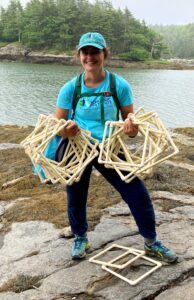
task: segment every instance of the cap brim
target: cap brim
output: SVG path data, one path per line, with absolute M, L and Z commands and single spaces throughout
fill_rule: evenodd
M 78 45 L 78 50 L 79 50 L 84 47 L 89 46 L 90 46 L 100 49 L 104 49 L 104 47 L 99 45 L 100 44 L 92 43 L 86 43 L 84 44 L 83 44 L 79 46 Z

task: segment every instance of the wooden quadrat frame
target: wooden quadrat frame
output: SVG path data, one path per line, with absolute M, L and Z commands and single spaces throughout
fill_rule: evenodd
M 69 125 L 71 120 L 58 119 L 51 115 L 50 116 L 40 115 L 34 129 L 30 135 L 21 142 L 26 152 L 30 158 L 34 167 L 42 182 L 45 182 L 45 177 L 53 183 L 71 184 L 79 181 L 86 167 L 94 158 L 98 156 L 98 162 L 103 164 L 107 168 L 113 168 L 124 182 L 129 183 L 137 176 L 143 179 L 147 176 L 153 174 L 153 171 L 156 166 L 179 152 L 168 131 L 160 119 L 157 113 L 153 112 L 146 112 L 142 107 L 133 114 L 129 114 L 128 118 L 138 125 L 139 131 L 135 140 L 127 137 L 124 131 L 124 121 L 107 121 L 105 125 L 103 139 L 101 143 L 92 137 L 90 132 L 82 129 L 80 135 L 75 137 L 69 137 L 66 149 L 63 156 L 62 161 L 58 162 L 50 158 L 46 155 L 47 147 L 52 145 L 54 139 L 62 129 Z M 100 150 L 98 152 L 98 144 Z
M 145 253 L 145 251 L 138 250 L 130 247 L 127 247 L 115 244 L 113 244 L 107 248 L 89 259 L 89 262 L 91 262 L 104 266 L 114 267 L 115 268 L 122 269 L 124 268 L 136 260 L 140 257 L 142 257 Z M 107 262 L 99 259 L 96 259 L 102 256 L 114 248 L 116 249 L 120 249 L 125 250 L 125 252 L 118 256 Z M 123 258 L 130 254 L 134 255 L 134 257 L 126 262 L 122 264 L 117 264 L 113 263 Z
M 42 182 L 44 182 L 45 178 L 41 172 L 40 167 L 43 171 L 47 179 L 54 183 L 61 182 L 59 183 L 71 185 L 74 182 L 78 182 L 86 167 L 98 154 L 97 147 L 98 141 L 91 136 L 90 132 L 82 129 L 80 135 L 75 137 L 68 138 L 68 143 L 63 156 L 62 161 L 58 162 L 45 156 L 45 151 L 54 137 L 59 133 L 59 131 L 66 127 L 71 121 L 68 121 L 61 119 L 60 120 L 51 115 L 50 116 L 40 115 L 39 116 L 37 123 L 34 129 L 30 135 L 21 142 L 24 148 L 26 153 L 30 158 L 34 167 Z
M 89 262 L 92 262 L 101 265 L 103 270 L 104 270 L 110 273 L 123 280 L 131 285 L 135 285 L 151 274 L 162 266 L 162 263 L 152 259 L 145 256 L 145 251 L 138 250 L 130 247 L 123 246 L 116 244 L 112 244 L 112 245 L 97 254 L 89 259 Z M 125 268 L 131 264 L 135 261 L 139 260 L 137 259 L 142 259 L 148 261 L 153 264 L 153 267 L 149 270 L 137 278 L 133 280 L 125 277 L 118 273 L 114 270 L 110 269 L 112 268 L 121 270 Z M 107 262 L 99 259 L 98 258 L 102 256 L 114 248 L 116 249 L 120 249 L 125 250 L 125 252 Z M 126 262 L 121 264 L 115 263 L 119 260 L 129 255 L 130 254 L 134 255 L 134 258 L 130 259 Z
M 102 269 L 112 274 L 128 283 L 133 286 L 137 284 L 141 281 L 147 277 L 155 271 L 161 267 L 162 267 L 162 263 L 154 260 L 145 256 L 141 256 L 137 258 L 139 258 L 150 262 L 154 265 L 150 270 L 149 270 L 137 278 L 133 280 L 125 277 L 115 271 L 111 269 L 105 265 L 102 266 Z
M 105 125 L 104 133 L 102 142 L 99 146 L 100 150 L 98 162 L 104 164 L 106 168 L 111 168 L 115 170 L 123 181 L 127 183 L 131 181 L 137 176 L 143 179 L 148 175 L 152 174 L 155 166 L 168 159 L 179 152 L 168 131 L 160 119 L 157 113 L 153 112 L 147 112 L 141 107 L 137 112 L 128 115 L 128 119 L 132 119 L 133 123 L 138 125 L 139 131 L 136 139 L 129 139 L 127 140 L 123 130 L 125 122 L 121 121 L 107 121 Z

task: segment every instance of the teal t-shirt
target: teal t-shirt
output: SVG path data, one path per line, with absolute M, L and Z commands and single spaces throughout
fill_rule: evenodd
M 95 138 L 100 142 L 102 141 L 104 129 L 104 124 L 101 117 L 100 96 L 89 96 L 80 98 L 77 104 L 75 112 L 74 119 L 80 128 L 90 131 L 93 138 Z M 73 96 L 77 77 L 76 77 L 66 83 L 61 89 L 58 96 L 56 106 L 63 109 L 69 110 L 69 118 L 71 118 L 72 112 L 72 108 Z M 133 95 L 132 90 L 128 82 L 123 78 L 115 73 L 117 95 L 121 106 L 129 105 L 133 103 Z M 104 115 L 105 123 L 107 120 L 112 121 L 117 121 L 117 109 L 116 105 L 112 96 L 104 96 Z M 102 83 L 98 86 L 94 88 L 90 88 L 84 85 L 84 76 L 82 76 L 81 81 L 81 93 L 97 93 L 101 92 L 110 91 L 110 82 L 109 78 L 110 74 L 107 70 L 106 75 Z

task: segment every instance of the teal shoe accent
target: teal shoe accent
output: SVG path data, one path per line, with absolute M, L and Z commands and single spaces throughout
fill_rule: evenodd
M 168 263 L 172 263 L 176 261 L 178 257 L 177 257 L 176 253 L 172 250 L 164 246 L 161 242 L 162 241 L 157 240 L 156 241 L 154 244 L 150 245 L 149 246 L 146 242 L 144 245 L 144 248 L 147 256 L 152 256 L 156 257 L 163 261 Z
M 85 257 L 86 255 L 86 249 L 87 251 L 90 247 L 87 236 L 86 235 L 82 237 L 82 236 L 75 235 L 75 237 L 71 252 L 72 259 L 81 259 Z

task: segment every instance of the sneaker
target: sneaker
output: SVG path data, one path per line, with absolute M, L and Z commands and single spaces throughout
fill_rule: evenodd
M 71 252 L 72 259 L 81 259 L 85 257 L 86 255 L 86 249 L 87 251 L 90 247 L 87 236 L 81 236 L 75 235 L 75 237 Z
M 161 260 L 168 263 L 172 263 L 176 261 L 177 260 L 177 256 L 175 252 L 166 247 L 158 240 L 156 240 L 156 241 L 153 245 L 149 245 L 146 243 L 144 244 L 144 248 L 147 255 L 150 256 L 154 256 L 160 258 L 160 260 Z

